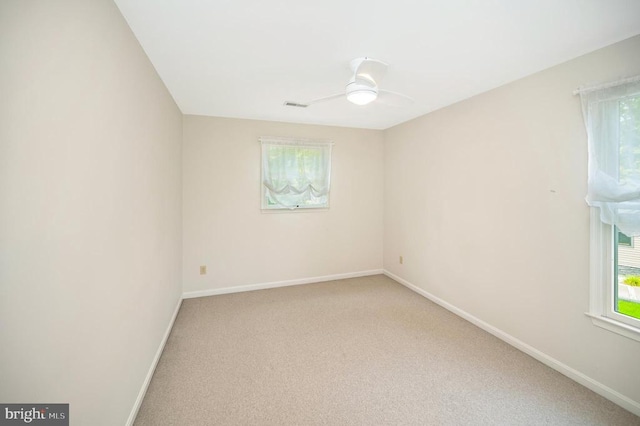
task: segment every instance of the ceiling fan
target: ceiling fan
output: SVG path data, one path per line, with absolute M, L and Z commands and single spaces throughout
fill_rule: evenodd
M 405 95 L 396 92 L 380 89 L 379 85 L 386 73 L 388 65 L 382 61 L 366 57 L 353 59 L 350 63 L 350 67 L 354 74 L 345 87 L 345 92 L 312 100 L 307 102 L 295 102 L 287 101 L 283 104 L 286 106 L 306 108 L 311 105 L 344 97 L 353 104 L 363 106 L 375 101 L 394 106 L 405 106 L 413 103 L 413 99 Z

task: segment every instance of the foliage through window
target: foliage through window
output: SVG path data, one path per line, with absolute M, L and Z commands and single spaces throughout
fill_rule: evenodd
M 262 208 L 268 210 L 289 209 L 287 210 L 329 208 L 332 142 L 322 141 L 302 139 L 291 139 L 267 137 L 260 138 L 262 146 Z

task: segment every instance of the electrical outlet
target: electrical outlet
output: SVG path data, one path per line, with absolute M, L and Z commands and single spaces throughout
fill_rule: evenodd
M 206 265 L 202 265 L 201 267 L 200 265 L 200 275 L 206 275 L 207 271 L 207 269 Z
M 403 256 L 400 256 L 399 259 L 399 263 L 402 264 L 403 264 Z

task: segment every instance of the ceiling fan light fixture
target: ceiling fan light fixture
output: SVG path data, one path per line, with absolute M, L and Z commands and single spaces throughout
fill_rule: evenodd
M 347 99 L 352 103 L 361 106 L 369 104 L 377 98 L 377 91 L 370 89 L 363 89 L 359 90 L 352 91 L 347 94 Z
M 377 88 L 368 84 L 356 81 L 352 81 L 347 85 L 346 90 L 346 96 L 349 101 L 354 104 L 361 106 L 369 104 L 377 98 L 378 94 Z

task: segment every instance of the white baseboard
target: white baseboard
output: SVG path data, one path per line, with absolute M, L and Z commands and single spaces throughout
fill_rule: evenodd
M 380 269 L 372 270 L 315 277 L 282 281 L 264 283 L 220 288 L 185 292 L 183 294 L 183 299 L 193 298 L 217 295 L 250 291 L 274 288 L 297 285 L 314 283 L 328 281 L 366 276 L 383 274 L 384 270 Z
M 508 334 L 439 298 L 384 269 L 384 274 L 417 293 L 450 311 L 523 352 L 557 371 L 636 415 L 640 416 L 640 403 L 629 398 L 584 374 L 564 364 L 544 353 Z
M 164 348 L 169 336 L 178 313 L 183 299 L 179 299 L 175 308 L 171 319 L 168 325 L 148 372 L 131 412 L 126 424 L 128 426 L 132 426 L 141 406 L 149 385 L 161 356 Z

